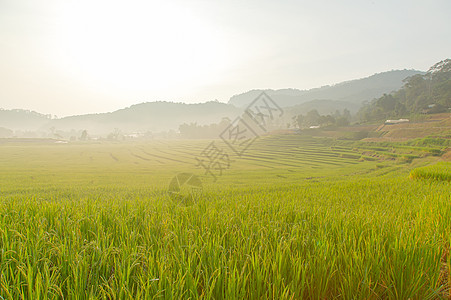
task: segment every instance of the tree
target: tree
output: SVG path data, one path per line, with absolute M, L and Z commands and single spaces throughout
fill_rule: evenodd
M 318 120 L 319 122 L 320 115 L 316 109 L 309 111 L 306 115 L 304 123 L 308 126 L 317 125 L 318 125 Z
M 333 117 L 336 119 L 342 116 L 341 115 L 341 114 L 339 110 L 338 109 L 333 113 Z M 346 108 L 345 110 L 347 110 L 349 112 Z
M 320 115 L 317 121 L 317 124 L 323 126 L 331 125 L 335 124 L 335 118 L 330 115 Z
M 118 140 L 120 135 L 121 135 L 121 133 L 120 129 L 116 128 L 114 128 L 113 132 L 110 133 L 107 137 L 107 139 L 112 140 Z
M 1 127 L 0 128 L 0 138 L 8 138 L 13 136 L 13 131 L 7 128 Z
M 430 68 L 427 73 L 430 74 L 444 73 L 451 72 L 451 59 L 445 59 L 435 64 L 431 67 Z
M 81 141 L 86 141 L 88 137 L 88 135 L 87 130 L 83 130 L 80 138 Z
M 304 117 L 301 113 L 301 115 L 295 116 L 293 118 L 294 127 L 296 127 L 300 129 L 303 127 L 304 121 Z
M 351 112 L 347 109 L 345 108 L 343 111 L 343 117 L 347 119 L 349 121 L 351 121 Z
M 346 117 L 342 116 L 342 117 L 337 118 L 335 122 L 336 125 L 339 126 L 345 126 L 349 125 L 349 121 Z
M 418 113 L 426 111 L 429 113 L 434 113 L 447 111 L 451 106 L 451 60 L 447 59 L 434 64 L 425 75 L 419 74 L 409 77 L 404 80 L 404 86 L 399 90 L 390 94 L 385 94 L 381 97 L 373 100 L 369 103 L 364 105 L 358 113 L 363 121 L 380 120 L 386 118 L 399 118 L 412 113 Z

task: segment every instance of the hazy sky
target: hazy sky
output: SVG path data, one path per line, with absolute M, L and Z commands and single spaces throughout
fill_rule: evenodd
M 176 0 L 155 1 L 73 0 L 0 0 L 0 108 L 23 108 L 62 116 L 74 114 L 111 111 L 137 103 L 151 101 L 202 102 L 216 99 L 225 102 L 233 95 L 257 88 L 293 88 L 306 89 L 366 76 L 393 69 L 412 69 L 427 70 L 432 64 L 451 56 L 451 0 L 416 1 L 376 0 L 351 1 L 231 0 L 226 1 Z

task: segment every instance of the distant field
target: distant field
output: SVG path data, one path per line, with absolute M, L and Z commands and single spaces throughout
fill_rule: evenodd
M 159 140 L 146 143 L 80 143 L 64 144 L 48 143 L 38 144 L 8 143 L 0 146 L 1 180 L 4 190 L 51 186 L 56 188 L 68 186 L 72 187 L 121 186 L 144 186 L 150 188 L 166 188 L 172 177 L 181 172 L 191 172 L 202 178 L 206 184 L 213 183 L 213 177 L 208 175 L 196 160 L 212 141 L 186 140 Z M 334 144 L 326 138 L 317 138 L 289 135 L 261 137 L 240 157 L 234 154 L 227 145 L 218 140 L 214 141 L 216 147 L 229 155 L 230 165 L 222 168 L 222 175 L 215 184 L 246 186 L 249 182 L 253 185 L 281 183 L 293 183 L 318 177 L 345 176 L 370 173 L 378 170 L 381 166 L 399 170 L 399 161 L 406 157 L 422 157 L 430 154 L 431 148 L 408 147 L 404 146 L 375 147 L 370 144 L 354 145 L 348 143 Z M 214 173 L 221 173 L 217 169 Z
M 49 185 L 55 186 L 76 185 L 88 187 L 99 185 L 139 185 L 151 188 L 165 188 L 172 177 L 181 172 L 191 172 L 203 177 L 206 183 L 213 181 L 198 164 L 196 160 L 211 141 L 157 141 L 146 143 L 108 143 L 86 144 L 47 144 L 37 145 L 7 144 L 0 148 L 2 168 L 2 182 L 19 181 L 26 187 Z M 296 181 L 314 176 L 346 174 L 368 170 L 375 167 L 375 163 L 359 162 L 359 156 L 346 156 L 355 153 L 350 149 L 340 149 L 332 147 L 326 140 L 293 136 L 282 136 L 278 137 L 267 137 L 257 140 L 240 158 L 223 143 L 215 140 L 215 145 L 229 154 L 230 167 L 223 169 L 219 183 L 245 185 L 248 181 L 254 184 L 262 184 L 268 181 L 271 185 L 275 179 L 279 183 Z M 5 188 L 12 187 L 17 188 L 16 184 L 5 184 Z
M 6 299 L 71 298 L 140 299 L 159 298 L 251 299 L 353 298 L 368 299 L 389 298 L 440 299 L 450 295 L 451 196 L 450 182 L 445 180 L 415 180 L 408 178 L 412 169 L 435 163 L 443 152 L 443 146 L 362 143 L 289 135 L 261 137 L 239 158 L 222 142 L 214 140 L 214 146 L 228 154 L 227 166 L 212 165 L 209 175 L 198 161 L 210 146 L 211 141 L 154 141 L 146 143 L 110 143 L 24 144 L 4 143 L 0 145 L 0 296 Z M 201 181 L 204 189 L 189 203 L 181 202 L 168 192 L 169 183 L 179 173 L 194 173 Z
M 425 119 L 414 121 L 416 120 L 412 120 L 411 122 L 393 125 L 389 125 L 381 126 L 378 130 L 380 131 L 382 139 L 400 140 L 404 140 L 414 138 L 423 137 L 440 133 L 442 135 L 451 135 L 451 113 L 440 113 L 442 114 L 426 115 L 422 117 Z

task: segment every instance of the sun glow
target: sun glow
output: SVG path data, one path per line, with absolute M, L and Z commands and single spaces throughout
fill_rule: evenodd
M 129 2 L 101 1 L 75 1 L 70 4 L 65 4 L 62 8 L 59 30 L 59 45 L 55 45 L 57 50 L 58 64 L 80 80 L 87 81 L 89 85 L 108 87 L 112 86 L 126 90 L 163 90 L 192 87 L 201 82 L 206 85 L 210 81 L 220 80 L 220 73 L 225 70 L 229 62 L 227 49 L 218 33 L 213 31 L 210 26 L 186 7 L 163 2 L 133 1 Z

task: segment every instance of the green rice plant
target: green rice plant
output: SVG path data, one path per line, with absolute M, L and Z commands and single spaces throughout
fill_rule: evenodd
M 361 158 L 362 160 L 371 161 L 376 161 L 377 159 L 377 158 L 369 156 L 362 155 Z
M 410 178 L 415 179 L 427 179 L 434 180 L 451 181 L 451 162 L 440 162 L 433 165 L 423 167 L 414 169 L 410 173 Z
M 231 167 L 215 182 L 195 166 L 195 158 L 210 141 L 157 141 L 147 144 L 45 145 L 25 147 L 0 146 L 0 296 L 6 299 L 341 299 L 437 299 L 449 297 L 449 282 L 451 230 L 450 182 L 441 180 L 408 180 L 409 166 L 387 161 L 381 170 L 377 161 L 360 161 L 339 156 L 324 141 L 306 137 L 285 136 L 259 139 L 242 158 L 232 157 Z M 203 181 L 203 190 L 192 204 L 183 205 L 167 191 L 171 180 L 179 172 L 196 172 Z

